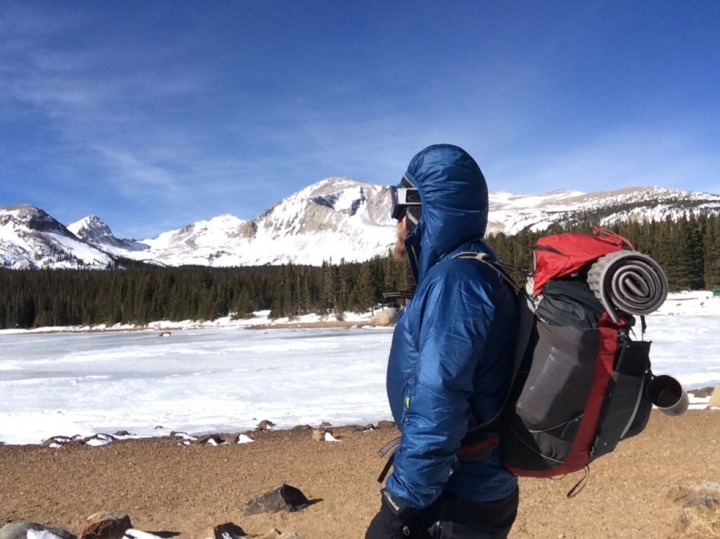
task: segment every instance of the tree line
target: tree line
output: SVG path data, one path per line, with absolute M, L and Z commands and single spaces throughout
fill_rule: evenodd
M 720 216 L 716 215 L 684 216 L 676 220 L 668 219 L 661 221 L 630 221 L 606 227 L 611 231 L 624 237 L 633 244 L 636 250 L 649 256 L 659 263 L 667 275 L 671 291 L 713 289 L 720 287 Z M 523 274 L 532 270 L 532 247 L 540 237 L 567 232 L 592 234 L 594 218 L 579 219 L 575 217 L 572 222 L 562 222 L 541 233 L 525 232 L 511 236 L 496 234 L 486 240 L 502 262 L 525 271 L 513 273 L 523 283 Z
M 215 268 L 188 266 L 167 268 L 133 265 L 125 269 L 99 270 L 18 270 L 0 269 L 0 329 L 74 325 L 131 323 L 144 324 L 153 321 L 211 320 L 227 316 L 243 318 L 258 310 L 269 310 L 272 318 L 334 311 L 340 318 L 345 311 L 366 311 L 381 302 L 383 290 L 409 289 L 413 280 L 408 265 L 394 260 L 390 257 L 378 258 L 363 263 L 325 264 L 321 267 L 294 265 L 228 268 Z
M 344 311 L 366 311 L 387 302 L 382 295 L 388 291 L 410 291 L 415 286 L 408 263 L 394 261 L 389 255 L 361 263 L 324 264 L 320 267 L 293 265 L 229 268 L 187 267 L 157 267 L 128 262 L 123 269 L 101 270 L 0 270 L 0 329 L 29 327 L 129 323 L 142 324 L 158 320 L 210 320 L 225 316 L 245 317 L 254 311 L 269 310 L 272 318 L 315 313 L 334 313 L 341 317 Z M 609 228 L 627 238 L 637 250 L 654 258 L 666 271 L 672 291 L 720 288 L 720 217 L 706 215 L 656 222 L 627 222 Z M 552 230 L 540 233 L 527 231 L 515 235 L 495 234 L 486 240 L 503 263 L 529 272 L 532 266 L 532 247 L 540 236 L 568 231 L 588 233 L 593 229 L 589 219 L 557 224 Z M 515 276 L 523 283 L 523 271 L 516 271 Z

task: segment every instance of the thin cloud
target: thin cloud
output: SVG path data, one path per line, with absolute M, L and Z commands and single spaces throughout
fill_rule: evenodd
M 574 7 L 570 17 L 553 20 L 544 8 L 519 7 L 513 12 L 476 7 L 467 10 L 479 18 L 479 27 L 437 8 L 445 23 L 456 21 L 452 34 L 421 9 L 410 21 L 400 9 L 386 8 L 394 19 L 392 32 L 365 18 L 347 32 L 342 31 L 343 7 L 333 7 L 334 18 L 324 20 L 326 10 L 311 17 L 333 31 L 310 35 L 300 18 L 306 15 L 301 7 L 291 16 L 264 10 L 206 9 L 191 25 L 188 7 L 165 14 L 161 8 L 58 9 L 53 3 L 13 3 L 0 13 L 0 126 L 22 141 L 1 151 L 0 174 L 27 174 L 36 185 L 65 191 L 63 203 L 77 197 L 77 207 L 112 216 L 120 233 L 145 236 L 227 212 L 249 219 L 293 192 L 329 176 L 343 176 L 382 184 L 395 183 L 417 150 L 442 141 L 460 145 L 476 157 L 492 188 L 535 193 L 562 187 L 589 190 L 647 184 L 712 190 L 720 164 L 710 143 L 717 141 L 716 112 L 704 110 L 697 118 L 684 118 L 676 109 L 651 103 L 652 88 L 640 95 L 617 93 L 633 110 L 632 119 L 619 116 L 596 87 L 597 73 L 587 73 L 588 57 L 601 62 L 599 32 L 587 37 L 588 25 L 607 14 L 606 8 Z M 603 27 L 606 37 L 632 21 L 613 20 Z M 406 39 L 416 35 L 416 24 L 424 25 L 428 39 L 418 44 Z M 146 31 L 160 15 L 169 24 L 156 32 Z M 612 66 L 605 62 L 605 81 L 613 78 Z M 547 20 L 549 27 L 538 30 L 538 20 Z

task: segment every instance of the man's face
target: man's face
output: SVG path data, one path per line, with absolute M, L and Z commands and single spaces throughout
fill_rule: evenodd
M 405 243 L 407 236 L 407 229 L 406 222 L 407 216 L 405 216 L 398 221 L 397 228 L 397 238 L 393 250 L 393 256 L 396 260 L 401 261 L 405 261 L 407 254 Z

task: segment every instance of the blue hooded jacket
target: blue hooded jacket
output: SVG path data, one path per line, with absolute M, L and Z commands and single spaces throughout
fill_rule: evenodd
M 501 467 L 497 455 L 482 463 L 455 463 L 457 452 L 466 433 L 471 415 L 481 423 L 495 416 L 503 405 L 511 381 L 515 337 L 519 317 L 514 292 L 494 268 L 473 259 L 453 259 L 454 255 L 465 251 L 493 253 L 482 241 L 486 230 L 488 214 L 488 194 L 485 180 L 476 162 L 462 149 L 449 145 L 433 145 L 412 158 L 406 175 L 420 191 L 422 213 L 416 227 L 407 237 L 406 245 L 418 286 L 412 299 L 399 319 L 394 332 L 387 373 L 387 391 L 393 416 L 402 433 L 401 444 L 395 455 L 394 469 L 385 486 L 392 495 L 410 507 L 421 508 L 428 506 L 445 490 L 467 499 L 479 502 L 499 500 L 511 494 L 517 486 L 517 478 Z

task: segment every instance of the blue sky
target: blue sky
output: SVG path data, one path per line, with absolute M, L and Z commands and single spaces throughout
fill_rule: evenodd
M 105 0 L 101 2 L 5 0 L 0 5 L 0 206 L 24 203 L 39 206 L 66 224 L 93 213 L 104 219 L 118 236 L 142 238 L 227 212 L 249 220 L 284 197 L 326 177 L 343 176 L 381 184 L 397 183 L 413 154 L 431 143 L 450 142 L 466 148 L 479 162 L 491 189 L 533 194 L 562 188 L 592 191 L 650 185 L 720 193 L 720 6 L 716 0 L 523 1 L 415 1 L 261 0 L 173 1 Z

